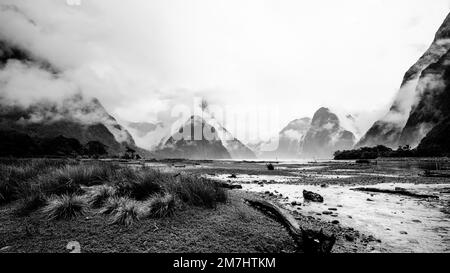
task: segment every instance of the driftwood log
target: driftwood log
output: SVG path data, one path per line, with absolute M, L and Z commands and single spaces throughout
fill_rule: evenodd
M 363 188 L 353 188 L 350 190 L 367 192 L 380 193 L 393 194 L 418 198 L 428 198 L 439 199 L 439 197 L 434 195 L 419 194 L 405 190 L 406 189 L 399 189 L 393 190 L 387 189 L 371 188 L 367 188 L 361 187 Z
M 301 228 L 298 222 L 288 213 L 273 203 L 268 201 L 256 199 L 244 199 L 251 206 L 261 211 L 283 225 L 293 239 L 296 245 L 296 251 L 304 253 L 330 253 L 336 240 L 334 235 L 330 236 L 326 235 L 322 231 L 305 230 Z
M 242 186 L 238 184 L 234 184 L 228 183 L 227 182 L 215 181 L 216 184 L 220 187 L 230 189 L 242 189 Z

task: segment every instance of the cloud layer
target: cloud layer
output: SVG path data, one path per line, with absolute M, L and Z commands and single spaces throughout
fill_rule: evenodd
M 379 109 L 387 107 L 398 89 L 403 73 L 423 53 L 450 7 L 448 0 L 387 1 L 383 0 L 357 1 L 262 1 L 250 0 L 244 1 L 178 0 L 156 1 L 82 0 L 79 6 L 68 5 L 66 0 L 0 0 L 0 37 L 23 47 L 54 65 L 61 73 L 57 79 L 39 68 L 18 63 L 9 63 L 0 76 L 0 80 L 7 83 L 1 90 L 2 94 L 28 103 L 39 97 L 63 98 L 66 94 L 80 91 L 90 96 L 97 97 L 117 119 L 127 121 L 170 122 L 175 119 L 171 115 L 172 107 L 182 103 L 192 107 L 194 97 L 206 97 L 212 104 L 226 105 L 245 110 L 253 106 L 271 106 L 280 112 L 280 124 L 271 128 L 267 135 L 274 135 L 291 120 L 305 116 L 311 116 L 321 105 L 340 109 L 344 112 L 363 112 L 368 124 L 377 118 Z

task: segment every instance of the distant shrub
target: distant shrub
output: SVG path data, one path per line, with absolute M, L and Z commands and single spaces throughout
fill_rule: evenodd
M 88 205 L 86 201 L 83 197 L 74 195 L 63 195 L 61 196 L 55 196 L 51 198 L 46 206 L 42 210 L 45 215 L 51 220 L 72 219 L 78 216 L 82 215 L 86 212 Z
M 411 149 L 410 145 L 400 146 L 395 150 L 382 145 L 380 145 L 373 147 L 362 147 L 358 149 L 339 151 L 334 152 L 334 160 L 347 160 L 370 159 L 375 159 L 379 157 L 389 157 L 393 158 L 410 157 L 418 157 L 423 155 L 416 149 Z

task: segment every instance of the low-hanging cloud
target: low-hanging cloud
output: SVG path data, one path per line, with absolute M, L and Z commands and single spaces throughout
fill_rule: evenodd
M 66 0 L 0 0 L 0 38 L 26 49 L 32 54 L 49 62 L 59 71 L 57 75 L 42 68 L 25 63 L 9 62 L 1 72 L 2 84 L 1 96 L 10 98 L 26 105 L 35 100 L 51 98 L 60 102 L 69 95 L 80 92 L 85 96 L 98 98 L 109 112 L 120 121 L 142 121 L 171 123 L 175 120 L 170 109 L 179 104 L 191 105 L 194 97 L 205 97 L 214 104 L 235 106 L 243 110 L 256 105 L 279 105 L 284 122 L 267 135 L 274 135 L 291 120 L 305 116 L 311 116 L 320 106 L 346 105 L 349 112 L 371 111 L 386 103 L 403 72 L 403 66 L 408 65 L 422 53 L 417 50 L 410 52 L 403 50 L 405 44 L 423 43 L 435 31 L 444 7 L 448 7 L 448 0 L 424 1 L 396 1 L 386 10 L 384 1 L 371 1 L 363 5 L 359 1 L 329 2 L 325 5 L 304 1 L 244 1 L 214 1 L 208 0 L 132 1 L 103 0 L 81 1 L 79 6 L 68 5 Z M 406 24 L 411 19 L 397 20 L 406 14 L 405 5 L 411 7 L 410 16 L 415 18 L 414 25 Z M 329 32 L 330 21 L 337 31 Z M 339 68 L 324 74 L 338 64 Z M 385 79 L 377 80 L 382 72 Z M 381 14 L 385 20 L 378 21 Z M 406 34 L 401 39 L 399 33 Z M 395 63 L 387 65 L 387 60 Z

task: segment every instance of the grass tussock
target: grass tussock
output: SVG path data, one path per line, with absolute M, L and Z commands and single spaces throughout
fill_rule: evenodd
M 66 220 L 75 218 L 78 216 L 82 215 L 87 211 L 88 205 L 86 201 L 83 197 L 75 195 L 64 195 L 60 196 L 55 196 L 50 199 L 47 204 L 42 210 L 49 220 Z
M 129 226 L 134 223 L 138 221 L 140 217 L 141 208 L 136 200 L 128 200 L 120 202 L 118 207 L 115 210 L 115 212 L 112 217 L 111 223 L 114 224 Z
M 18 215 L 26 215 L 41 208 L 43 213 L 50 219 L 70 219 L 85 213 L 88 207 L 99 209 L 99 213 L 111 216 L 114 223 L 129 225 L 141 218 L 158 218 L 170 216 L 174 213 L 178 204 L 208 208 L 216 208 L 219 203 L 225 203 L 227 199 L 227 191 L 211 180 L 195 176 L 181 175 L 177 176 L 149 168 L 134 168 L 121 166 L 117 164 L 98 162 L 83 163 L 71 160 L 34 160 L 0 160 L 0 205 L 19 200 L 16 210 Z
M 106 185 L 101 187 L 93 194 L 89 201 L 91 207 L 96 208 L 100 208 L 105 204 L 108 199 L 115 196 L 116 192 L 115 188 Z
M 218 203 L 225 203 L 228 199 L 226 190 L 213 181 L 206 179 L 198 177 L 186 176 L 181 176 L 179 180 L 175 185 L 175 192 L 180 198 L 184 202 L 191 205 L 204 207 L 207 208 L 216 208 Z
M 37 211 L 43 207 L 47 204 L 47 198 L 42 193 L 38 192 L 30 195 L 22 199 L 21 200 L 16 210 L 16 214 L 19 216 L 26 216 L 33 212 Z
M 104 164 L 95 164 L 93 165 L 83 165 L 73 166 L 69 165 L 62 168 L 58 169 L 52 174 L 56 180 L 63 181 L 70 181 L 74 184 L 87 186 L 100 185 L 109 179 L 113 171 L 112 165 Z
M 174 214 L 176 208 L 176 204 L 174 196 L 170 194 L 158 194 L 151 198 L 145 202 L 142 210 L 141 211 L 141 218 L 161 218 L 170 216 Z
M 139 172 L 128 169 L 130 168 L 125 168 L 127 169 L 120 173 L 122 176 L 118 183 L 117 182 L 115 186 L 117 190 L 117 195 L 122 196 L 127 196 L 136 200 L 141 201 L 147 199 L 148 197 L 163 191 L 162 181 L 158 172 Z M 130 175 L 130 170 L 132 173 Z
M 124 197 L 120 197 L 115 196 L 108 198 L 102 207 L 99 212 L 100 214 L 109 215 L 114 214 L 118 209 L 120 207 L 124 204 L 131 201 L 131 199 Z

